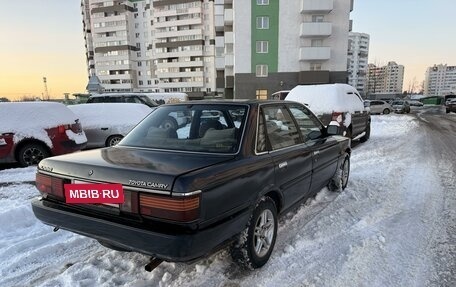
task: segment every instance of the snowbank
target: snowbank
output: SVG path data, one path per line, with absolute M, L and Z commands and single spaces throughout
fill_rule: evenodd
M 45 129 L 56 127 L 60 125 L 72 124 L 79 118 L 63 104 L 50 102 L 19 102 L 17 103 L 0 103 L 0 133 L 14 133 L 14 141 L 17 142 L 25 138 L 34 138 L 43 141 L 50 147 L 52 147 L 52 143 Z
M 297 86 L 290 91 L 285 100 L 295 101 L 308 105 L 311 110 L 317 115 L 328 114 L 332 114 L 332 112 L 349 112 L 353 113 L 356 111 L 364 111 L 364 104 L 355 93 L 359 94 L 352 86 L 345 84 L 326 84 L 324 85 L 303 85 Z

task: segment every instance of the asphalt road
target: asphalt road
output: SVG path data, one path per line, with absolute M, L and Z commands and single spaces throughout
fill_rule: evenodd
M 439 244 L 435 245 L 434 269 L 437 274 L 434 274 L 436 279 L 433 283 L 436 286 L 456 286 L 456 179 L 456 113 L 446 114 L 442 108 L 438 107 L 430 107 L 419 111 L 416 114 L 417 118 L 422 121 L 422 125 L 430 136 L 434 154 L 436 158 L 442 161 L 450 159 L 452 165 L 443 167 L 438 170 L 441 177 L 442 183 L 445 189 L 443 209 L 441 215 L 441 220 L 446 227 L 446 233 L 442 234 L 438 239 Z

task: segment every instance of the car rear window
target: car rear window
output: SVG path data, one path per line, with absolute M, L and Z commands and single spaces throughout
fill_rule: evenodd
M 178 105 L 160 106 L 155 110 L 143 121 L 134 129 L 129 133 L 119 145 L 145 148 L 197 152 L 220 153 L 234 153 L 239 150 L 242 132 L 244 128 L 248 110 L 248 106 L 244 105 L 228 105 L 187 104 L 185 105 Z

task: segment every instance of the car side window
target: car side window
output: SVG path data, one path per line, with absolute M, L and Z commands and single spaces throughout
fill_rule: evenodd
M 284 105 L 279 106 L 271 105 L 262 107 L 263 112 L 265 119 L 265 125 L 267 137 L 271 146 L 272 150 L 276 150 L 298 144 L 301 142 L 299 133 L 291 115 Z
M 322 126 L 318 122 L 308 110 L 302 107 L 298 106 L 290 106 L 290 110 L 294 117 L 297 123 L 305 142 L 308 138 L 309 140 L 308 135 L 313 131 L 321 131 Z

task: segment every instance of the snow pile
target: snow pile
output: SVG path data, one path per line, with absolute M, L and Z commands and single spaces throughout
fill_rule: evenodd
M 60 125 L 74 124 L 78 117 L 64 105 L 59 103 L 47 102 L 19 102 L 17 103 L 0 103 L 0 133 L 14 133 L 14 141 L 17 142 L 25 138 L 34 138 L 43 141 L 50 147 L 52 147 L 52 143 L 45 129 L 54 128 Z
M 146 105 L 133 103 L 93 103 L 89 104 L 84 104 L 68 106 L 72 111 L 80 117 L 81 123 L 84 130 L 89 129 L 99 129 L 108 127 L 117 133 L 124 135 L 128 133 L 131 129 L 150 113 L 152 109 Z
M 33 181 L 35 180 L 36 168 L 37 170 L 36 166 L 29 166 L 31 167 L 21 168 L 16 168 L 4 170 L 0 170 L 0 185 L 3 183 L 7 183 L 24 182 L 29 181 L 27 182 Z
M 355 93 L 359 93 L 352 86 L 345 84 L 326 84 L 324 85 L 299 85 L 292 89 L 285 99 L 286 100 L 294 101 L 307 104 L 314 113 L 318 115 L 327 114 L 331 114 L 334 112 L 349 112 L 353 113 L 356 111 L 364 111 L 364 104 Z

